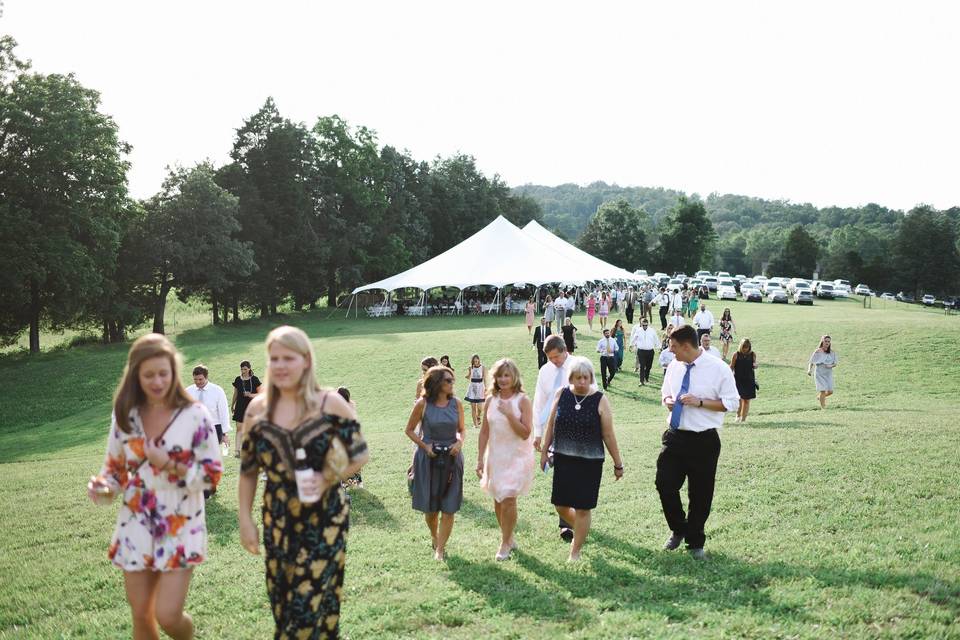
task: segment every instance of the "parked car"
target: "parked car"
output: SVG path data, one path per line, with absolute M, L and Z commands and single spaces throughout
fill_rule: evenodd
M 717 280 L 730 279 L 731 277 L 732 276 L 728 273 L 730 272 L 722 271 L 718 271 L 715 276 L 719 279 Z
M 849 281 L 844 279 L 837 279 L 833 281 L 835 289 L 841 289 L 845 290 L 849 294 L 851 291 L 851 285 Z
M 796 289 L 793 295 L 793 300 L 795 304 L 800 304 L 813 305 L 813 295 L 809 289 L 810 288 L 804 289 Z
M 737 300 L 737 292 L 732 280 L 724 279 L 719 282 L 717 290 L 717 296 L 718 300 Z
M 642 269 L 638 269 L 633 273 L 640 278 L 647 278 L 648 274 L 646 270 Z
M 809 282 L 804 279 L 800 278 L 792 278 L 788 283 L 786 287 L 787 291 L 791 294 L 795 293 L 798 288 L 804 288 L 810 291 L 810 286 Z
M 911 303 L 916 302 L 912 295 L 905 293 L 901 291 L 896 294 L 895 299 L 900 302 Z
M 741 291 L 745 302 L 756 302 L 761 303 L 763 300 L 763 295 L 759 287 L 752 283 L 745 283 L 741 287 Z
M 861 283 L 857 285 L 854 291 L 855 295 L 868 296 L 873 296 L 874 294 L 867 285 Z
M 784 289 L 778 286 L 773 286 L 768 284 L 767 293 L 767 297 L 771 303 L 781 303 L 786 304 L 788 301 L 788 297 Z
M 930 294 L 927 294 L 922 297 L 922 304 L 926 306 L 933 306 L 936 300 L 934 296 Z
M 850 289 L 848 286 L 840 285 L 833 283 L 833 294 L 835 298 L 848 298 L 850 293 Z
M 880 299 L 885 300 L 891 301 L 895 301 L 896 297 L 891 293 L 889 292 L 885 292 L 880 295 Z
M 715 276 L 711 276 L 709 275 L 702 278 L 707 287 L 709 291 L 716 292 L 718 284 L 718 278 Z
M 681 279 L 677 278 L 674 278 L 669 280 L 666 286 L 668 291 L 681 291 L 683 283 Z
M 832 283 L 824 282 L 820 282 L 816 290 L 817 297 L 824 299 L 832 299 L 835 297 L 834 292 L 834 288 Z
M 703 278 L 703 277 L 712 275 L 710 271 L 704 270 L 700 270 L 695 273 L 695 278 Z
M 960 304 L 960 299 L 953 297 L 944 297 L 942 301 L 942 305 L 944 309 L 952 309 L 957 308 L 959 302 Z

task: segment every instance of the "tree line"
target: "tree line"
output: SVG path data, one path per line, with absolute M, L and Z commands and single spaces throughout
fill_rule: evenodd
M 209 303 L 214 324 L 239 319 L 244 312 L 268 316 L 287 303 L 298 309 L 315 306 L 325 297 L 332 306 L 345 291 L 416 265 L 467 238 L 501 214 L 519 226 L 543 217 L 534 199 L 513 193 L 499 177 L 484 177 L 469 154 L 418 162 L 408 152 L 378 143 L 374 130 L 351 126 L 336 115 L 319 117 L 311 126 L 285 118 L 270 98 L 237 129 L 229 161 L 220 167 L 208 162 L 170 169 L 159 193 L 139 201 L 127 192 L 130 146 L 121 140 L 114 120 L 100 111 L 100 95 L 70 75 L 34 73 L 16 54 L 13 38 L 0 37 L 0 343 L 10 344 L 28 331 L 30 352 L 39 351 L 39 331 L 71 328 L 98 331 L 106 342 L 123 341 L 130 329 L 152 319 L 153 331 L 163 332 L 166 300 L 172 291 L 182 299 L 197 298 Z
M 552 187 L 526 185 L 513 189 L 516 194 L 534 198 L 543 210 L 544 224 L 596 256 L 630 270 L 641 268 L 671 273 L 681 271 L 690 275 L 701 268 L 753 275 L 765 271 L 770 275 L 850 279 L 877 288 L 942 295 L 960 295 L 960 206 L 941 211 L 922 204 L 905 213 L 873 204 L 855 208 L 825 207 L 732 195 L 711 195 L 706 198 L 660 188 L 620 187 L 597 181 L 585 187 L 568 184 Z

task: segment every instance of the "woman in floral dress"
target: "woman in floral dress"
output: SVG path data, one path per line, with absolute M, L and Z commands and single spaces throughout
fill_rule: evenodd
M 149 334 L 134 341 L 114 402 L 114 413 L 103 468 L 88 482 L 88 495 L 97 504 L 106 504 L 119 494 L 123 499 L 108 554 L 114 565 L 124 570 L 125 588 L 132 615 L 134 638 L 157 638 L 157 624 L 172 638 L 193 638 L 194 629 L 191 617 L 183 611 L 193 567 L 204 561 L 208 552 L 203 491 L 216 489 L 222 473 L 220 449 L 209 412 L 200 404 L 193 401 L 180 382 L 180 356 L 170 341 L 162 335 Z
M 266 472 L 262 511 L 267 590 L 275 620 L 275 639 L 338 638 L 340 604 L 346 556 L 345 535 L 348 529 L 349 501 L 340 482 L 358 472 L 367 459 L 367 446 L 361 436 L 353 407 L 334 391 L 321 389 L 314 376 L 315 355 L 308 337 L 301 329 L 282 325 L 267 336 L 268 367 L 264 393 L 257 395 L 249 405 L 245 422 L 249 425 L 242 447 L 238 502 L 241 544 L 252 553 L 259 554 L 258 531 L 251 514 L 259 473 Z M 305 449 L 306 463 L 314 472 L 311 479 L 302 484 L 303 488 L 322 497 L 311 504 L 300 501 L 295 474 L 295 450 Z

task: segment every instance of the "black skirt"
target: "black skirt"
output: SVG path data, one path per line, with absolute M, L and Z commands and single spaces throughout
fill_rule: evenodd
M 597 504 L 604 459 L 590 459 L 554 453 L 554 472 L 551 502 L 555 505 L 569 507 L 576 509 L 594 509 Z

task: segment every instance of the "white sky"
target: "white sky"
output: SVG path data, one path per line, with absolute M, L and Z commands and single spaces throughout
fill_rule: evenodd
M 5 0 L 0 30 L 19 40 L 18 52 L 42 72 L 75 72 L 81 82 L 102 92 L 104 110 L 116 119 L 123 139 L 134 145 L 130 178 L 132 195 L 144 198 L 159 189 L 167 164 L 226 160 L 236 130 L 272 94 L 284 116 L 311 124 L 317 116 L 334 114 L 377 131 L 380 143 L 408 149 L 419 161 L 460 151 L 474 155 L 485 174 L 499 173 L 510 185 L 608 182 L 622 185 L 661 186 L 706 194 L 714 191 L 850 207 L 872 202 L 903 209 L 924 201 L 941 209 L 960 204 L 960 3 L 915 1 L 687 2 L 362 2 L 266 2 L 86 0 Z

